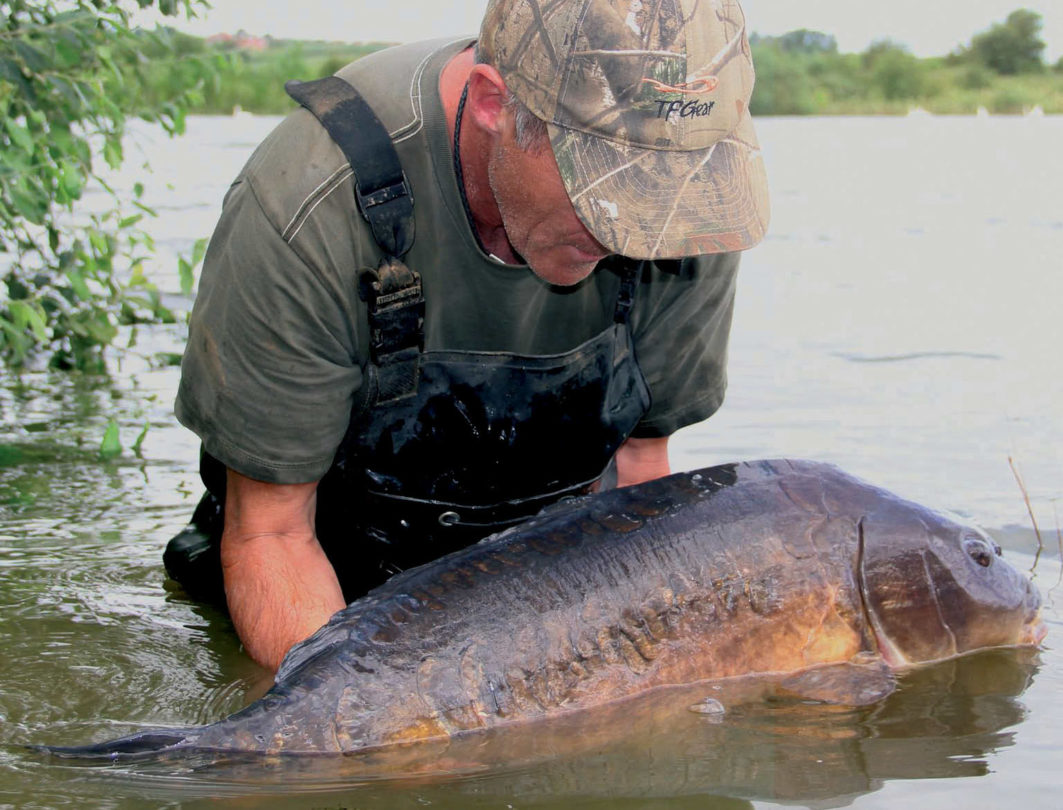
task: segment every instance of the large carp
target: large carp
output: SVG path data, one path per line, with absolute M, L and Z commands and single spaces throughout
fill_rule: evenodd
M 225 720 L 203 727 L 152 730 L 93 746 L 45 749 L 60 755 L 103 757 L 186 751 L 289 753 L 353 752 L 452 737 L 490 728 L 555 718 L 664 687 L 743 676 L 793 674 L 780 685 L 802 695 L 851 704 L 871 703 L 892 691 L 892 671 L 989 647 L 1038 644 L 1044 635 L 1037 590 L 1001 558 L 1000 549 L 984 533 L 858 480 L 828 465 L 798 460 L 721 465 L 595 495 L 554 507 L 526 523 L 425 566 L 405 572 L 339 612 L 318 633 L 289 651 L 268 694 Z

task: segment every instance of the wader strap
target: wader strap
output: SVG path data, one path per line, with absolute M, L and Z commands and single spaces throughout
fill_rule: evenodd
M 401 257 L 411 248 L 414 237 L 413 199 L 410 187 L 389 134 L 369 105 L 355 88 L 339 77 L 329 76 L 309 82 L 290 81 L 285 84 L 286 92 L 315 116 L 346 156 L 354 172 L 354 191 L 360 213 L 370 224 L 375 239 L 388 256 Z
M 366 101 L 354 87 L 340 77 L 330 76 L 310 82 L 289 81 L 284 85 L 287 93 L 316 117 L 347 158 L 354 173 L 354 193 L 359 211 L 370 225 L 375 240 L 386 255 L 376 270 L 364 270 L 359 280 L 361 298 L 367 303 L 370 337 L 370 360 L 377 377 L 375 404 L 386 404 L 415 394 L 418 386 L 420 353 L 424 344 L 423 332 L 425 305 L 420 277 L 399 260 L 412 246 L 414 235 L 413 199 L 412 192 L 388 132 Z
M 620 258 L 616 260 L 619 264 L 618 270 L 621 278 L 621 282 L 614 314 L 614 322 L 621 324 L 627 324 L 634 301 L 635 291 L 638 285 L 641 268 L 641 262 L 629 259 Z

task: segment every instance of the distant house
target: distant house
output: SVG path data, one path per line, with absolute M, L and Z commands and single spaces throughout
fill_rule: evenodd
M 242 29 L 235 34 L 220 33 L 207 38 L 207 43 L 227 46 L 236 50 L 266 51 L 271 43 L 268 37 L 260 37 L 252 35 Z

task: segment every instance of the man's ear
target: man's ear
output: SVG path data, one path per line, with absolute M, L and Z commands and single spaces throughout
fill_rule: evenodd
M 511 113 L 505 104 L 508 93 L 505 83 L 497 69 L 486 64 L 476 64 L 468 76 L 468 92 L 464 114 L 479 128 L 489 134 L 501 135 L 504 131 Z

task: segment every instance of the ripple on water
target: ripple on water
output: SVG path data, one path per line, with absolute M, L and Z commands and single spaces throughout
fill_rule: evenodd
M 228 678 L 221 660 L 239 655 L 238 646 L 225 617 L 175 597 L 163 587 L 164 577 L 157 544 L 101 541 L 66 543 L 42 530 L 49 524 L 38 520 L 26 522 L 32 531 L 1 552 L 7 576 L 0 589 L 5 605 L 5 620 L 0 626 L 0 643 L 7 653 L 0 661 L 0 712 L 12 726 L 11 741 L 40 742 L 51 736 L 58 722 L 82 717 L 91 729 L 79 737 L 102 736 L 100 729 L 112 723 L 131 728 L 139 725 L 184 724 L 215 719 L 240 707 L 247 684 L 243 678 Z

